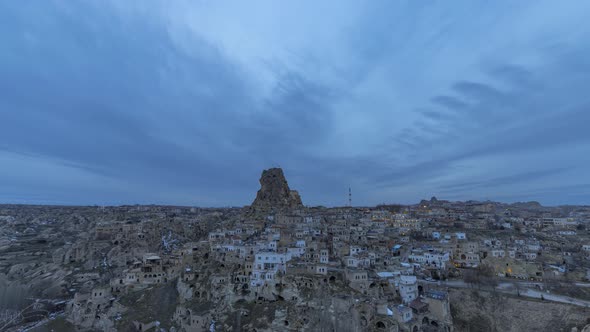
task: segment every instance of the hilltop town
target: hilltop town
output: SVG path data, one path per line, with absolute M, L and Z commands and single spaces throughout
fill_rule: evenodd
M 451 202 L 433 197 L 413 205 L 349 206 L 333 208 L 303 206 L 300 193 L 290 188 L 281 168 L 265 170 L 260 179 L 261 186 L 252 204 L 242 208 L 209 208 L 162 206 L 75 207 L 53 206 L 0 205 L 0 331 L 378 331 L 590 331 L 590 206 L 545 207 L 535 202 L 509 204 L 486 201 Z

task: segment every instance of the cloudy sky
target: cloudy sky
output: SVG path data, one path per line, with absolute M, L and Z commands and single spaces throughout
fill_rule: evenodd
M 353 204 L 410 203 L 432 196 L 452 200 L 489 199 L 509 202 L 535 200 L 545 204 L 590 204 L 590 1 L 320 1 L 76 1 L 0 1 L 0 203 L 119 204 L 147 203 L 213 206 L 246 205 L 254 199 L 262 169 L 282 166 L 292 188 L 299 190 L 306 205 L 346 205 L 349 185 L 353 193 Z

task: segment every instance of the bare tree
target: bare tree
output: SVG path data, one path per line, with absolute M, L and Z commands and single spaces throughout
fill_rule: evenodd
M 493 267 L 487 264 L 483 264 L 479 266 L 478 266 L 477 270 L 476 270 L 480 280 L 480 283 L 484 285 L 485 286 L 491 287 L 494 292 L 498 284 L 494 271 Z
M 472 269 L 465 269 L 467 270 L 463 270 L 463 278 L 464 282 L 470 285 L 471 288 L 473 284 L 477 284 L 478 282 L 478 277 L 476 271 Z
M 484 264 L 474 269 L 464 270 L 463 273 L 463 280 L 467 283 L 471 285 L 477 285 L 478 287 L 482 286 L 486 286 L 491 287 L 493 291 L 497 285 L 497 281 L 495 277 L 494 270 L 490 265 Z

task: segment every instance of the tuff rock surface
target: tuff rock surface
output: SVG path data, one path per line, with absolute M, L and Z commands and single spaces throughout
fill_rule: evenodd
M 281 168 L 272 168 L 263 171 L 260 180 L 261 187 L 254 201 L 251 206 L 251 211 L 255 212 L 275 210 L 295 209 L 303 207 L 301 199 L 298 192 L 294 190 L 290 190 L 288 183 Z

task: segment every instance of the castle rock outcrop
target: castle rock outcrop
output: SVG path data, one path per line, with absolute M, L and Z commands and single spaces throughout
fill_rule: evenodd
M 290 190 L 288 183 L 281 168 L 272 168 L 263 171 L 260 180 L 261 187 L 254 201 L 250 207 L 251 212 L 260 212 L 297 209 L 303 207 L 301 199 L 298 192 L 294 190 Z

